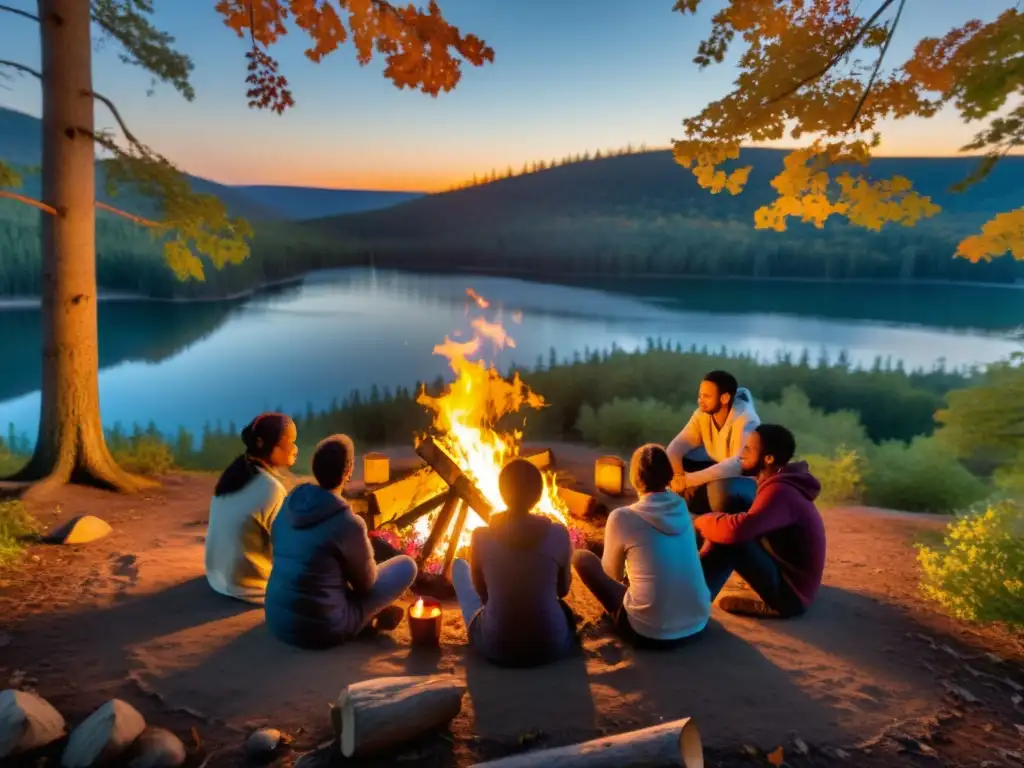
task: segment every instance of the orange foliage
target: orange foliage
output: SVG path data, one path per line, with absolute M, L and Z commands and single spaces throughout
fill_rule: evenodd
M 958 187 L 965 189 L 985 176 L 1002 155 L 1024 145 L 1024 85 L 1019 66 L 1024 57 L 1024 11 L 1010 7 L 991 23 L 973 20 L 939 38 L 921 39 L 908 60 L 894 67 L 882 67 L 905 0 L 874 0 L 859 17 L 862 3 L 849 0 L 729 0 L 713 17 L 711 33 L 700 45 L 694 61 L 702 68 L 723 61 L 732 43 L 743 44 L 734 90 L 684 121 L 686 137 L 675 142 L 675 159 L 691 171 L 700 185 L 712 192 L 741 193 L 750 167 L 723 167 L 739 159 L 742 144 L 811 137 L 810 147 L 793 152 L 772 184 L 779 198 L 756 212 L 755 226 L 784 231 L 788 217 L 796 217 L 821 228 L 830 216 L 839 215 L 860 226 L 875 230 L 890 222 L 910 226 L 940 211 L 930 199 L 915 192 L 907 179 L 875 180 L 849 166 L 868 166 L 872 151 L 881 141 L 876 125 L 884 119 L 931 118 L 949 104 L 968 122 L 989 118 L 989 123 L 964 150 L 984 150 L 978 169 Z M 1024 259 L 1024 234 L 1020 210 L 994 217 L 980 233 L 962 242 L 956 254 L 975 261 L 1008 253 Z M 694 14 L 704 0 L 677 0 L 676 11 Z M 997 114 L 1011 101 L 1019 105 L 1008 114 Z M 830 169 L 845 166 L 833 176 Z
M 452 90 L 461 78 L 463 61 L 477 67 L 494 60 L 494 51 L 475 35 L 462 33 L 443 18 L 440 7 L 432 0 L 425 10 L 412 5 L 400 7 L 384 0 L 218 0 L 216 7 L 227 25 L 241 37 L 248 34 L 252 43 L 249 53 L 249 106 L 282 112 L 294 103 L 286 78 L 278 72 L 278 64 L 265 50 L 288 33 L 289 20 L 309 38 L 311 43 L 304 54 L 316 63 L 351 39 L 358 61 L 364 65 L 371 61 L 375 52 L 386 57 L 385 76 L 399 88 L 417 89 L 434 96 Z

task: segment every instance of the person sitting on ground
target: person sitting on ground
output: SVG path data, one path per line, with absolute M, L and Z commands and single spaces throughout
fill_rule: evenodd
M 640 499 L 632 505 L 614 510 L 607 519 L 602 559 L 588 550 L 577 550 L 573 556 L 573 567 L 580 578 L 614 620 L 616 629 L 625 640 L 642 647 L 671 647 L 701 632 L 710 618 L 710 597 L 700 565 L 693 524 L 685 500 L 668 488 L 673 476 L 672 466 L 664 447 L 648 443 L 636 450 L 630 463 L 630 480 Z M 622 583 L 625 569 L 629 579 L 628 587 Z
M 339 434 L 326 438 L 317 447 L 312 458 L 312 470 L 316 483 L 299 484 L 288 496 L 272 528 L 274 566 L 267 589 L 266 620 L 271 634 L 287 644 L 312 649 L 333 647 L 355 637 L 365 629 L 389 631 L 399 626 L 405 610 L 393 603 L 412 585 L 417 575 L 416 561 L 402 554 L 376 566 L 366 524 L 340 495 L 354 468 L 354 447 L 349 437 Z
M 472 565 L 458 558 L 452 565 L 452 580 L 467 629 L 470 645 L 489 661 L 502 666 L 527 667 L 548 663 L 568 655 L 575 642 L 575 623 L 571 611 L 563 600 L 570 590 L 572 546 L 567 527 L 546 517 L 532 514 L 544 491 L 543 477 L 537 467 L 523 459 L 514 459 L 503 468 L 499 476 L 499 489 L 507 508 L 504 513 L 493 515 L 488 526 L 476 528 L 471 535 L 470 558 Z
M 263 413 L 242 429 L 241 438 L 246 450 L 230 464 L 218 480 L 210 506 L 208 527 L 205 544 L 205 573 L 209 584 L 218 593 L 256 604 L 263 604 L 268 579 L 272 568 L 271 527 L 287 493 L 281 474 L 294 464 L 298 453 L 296 446 L 297 432 L 294 422 L 281 413 Z
M 728 372 L 716 370 L 705 375 L 698 392 L 698 406 L 685 426 L 666 448 L 675 473 L 671 489 L 686 497 L 691 513 L 695 515 L 710 512 L 739 512 L 749 507 L 756 489 L 754 482 L 741 476 L 739 456 L 746 436 L 760 423 L 749 390 L 738 387 L 736 378 Z
M 701 562 L 712 598 L 722 593 L 716 603 L 723 610 L 739 613 L 791 617 L 803 614 L 814 599 L 820 587 L 825 560 L 826 540 L 824 524 L 814 502 L 820 490 L 820 482 L 809 472 L 806 462 L 790 462 L 796 450 L 795 439 L 789 430 L 779 425 L 761 424 L 748 436 L 741 455 L 742 468 L 746 474 L 756 477 L 757 492 L 749 511 L 736 514 L 707 514 L 695 519 L 695 526 L 705 540 L 701 555 Z M 721 591 L 733 572 L 746 582 L 754 592 Z

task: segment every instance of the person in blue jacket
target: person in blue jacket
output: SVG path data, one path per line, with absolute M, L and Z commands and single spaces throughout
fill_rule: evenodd
M 397 627 L 405 612 L 393 603 L 412 585 L 418 572 L 414 559 L 400 554 L 377 567 L 364 520 L 355 514 L 340 494 L 353 469 L 354 449 L 351 439 L 344 435 L 334 435 L 319 443 L 312 458 L 312 469 L 316 482 L 299 485 L 287 496 L 271 530 L 274 560 L 265 600 L 266 621 L 271 634 L 287 644 L 312 649 L 331 647 L 348 641 L 367 628 L 388 631 Z

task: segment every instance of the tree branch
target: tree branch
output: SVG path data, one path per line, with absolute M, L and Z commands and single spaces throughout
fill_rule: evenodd
M 16 70 L 33 76 L 41 81 L 43 80 L 42 74 L 38 71 L 25 65 L 15 62 L 7 60 L 0 60 L 0 65 L 10 67 Z
M 893 4 L 896 0 L 884 0 L 881 6 L 861 26 L 846 43 L 845 42 L 827 63 L 821 68 L 810 75 L 802 79 L 782 93 L 761 104 L 762 107 L 770 106 L 786 98 L 805 86 L 815 81 L 823 76 L 839 63 L 842 59 L 852 51 L 879 17 Z
M 83 96 L 91 97 L 103 103 L 109 109 L 122 131 L 126 139 L 131 143 L 137 147 L 142 147 L 141 143 L 128 128 L 126 124 L 113 101 L 107 97 L 93 91 L 82 91 Z
M 900 0 L 900 4 L 898 8 L 891 28 L 885 41 L 868 82 L 854 111 L 848 125 L 852 128 L 860 114 L 871 90 L 876 80 L 900 19 L 906 0 Z
M 39 17 L 27 11 L 12 7 L 5 4 L 0 4 L 0 11 L 5 11 L 37 22 L 41 21 Z
M 50 205 L 23 195 L 5 190 L 0 190 L 0 198 L 8 198 L 28 205 L 54 216 L 58 215 L 58 211 Z M 149 227 L 156 228 L 161 227 L 160 223 L 126 212 L 96 200 L 95 206 L 100 209 L 128 219 L 138 224 Z
M 52 215 L 58 215 L 57 210 L 51 206 L 23 195 L 5 190 L 0 190 L 0 198 L 6 198 L 15 200 L 31 206 Z
M 160 223 L 126 212 L 96 200 L 95 206 L 100 209 L 112 213 L 130 220 L 138 224 L 148 227 L 157 228 L 162 226 Z

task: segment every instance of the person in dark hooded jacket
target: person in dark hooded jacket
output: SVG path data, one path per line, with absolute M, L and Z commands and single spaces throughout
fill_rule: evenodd
M 575 623 L 570 610 L 563 600 L 570 588 L 572 544 L 567 528 L 558 522 L 530 512 L 542 498 L 544 483 L 540 471 L 525 459 L 514 459 L 503 468 L 499 477 L 499 488 L 508 511 L 491 516 L 489 525 L 474 529 L 471 540 L 471 565 L 462 559 L 455 559 L 452 570 L 452 580 L 468 631 L 471 646 L 492 663 L 503 666 L 520 667 L 536 666 L 557 660 L 570 652 L 575 640 Z
M 274 561 L 265 599 L 266 622 L 271 633 L 281 641 L 303 648 L 327 648 L 343 643 L 370 626 L 381 631 L 397 628 L 405 611 L 392 603 L 412 585 L 418 571 L 413 559 L 400 554 L 377 568 L 365 523 L 339 494 L 352 473 L 354 454 L 353 442 L 345 435 L 334 435 L 319 443 L 313 456 L 312 467 L 317 484 L 301 484 L 288 495 L 271 529 Z
M 825 562 L 826 540 L 824 524 L 814 502 L 820 491 L 820 483 L 809 471 L 806 462 L 790 462 L 796 451 L 795 439 L 789 430 L 779 425 L 761 424 L 747 437 L 741 455 L 741 465 L 745 475 L 757 477 L 757 491 L 749 511 L 732 514 L 705 514 L 695 519 L 695 527 L 705 540 L 701 550 L 701 562 L 712 599 L 718 595 L 734 572 L 747 583 L 755 595 L 740 590 L 722 594 L 715 604 L 729 612 L 793 617 L 803 614 L 813 601 L 820 587 Z

